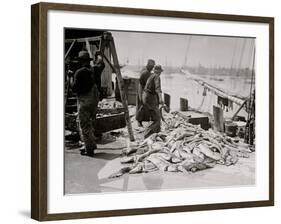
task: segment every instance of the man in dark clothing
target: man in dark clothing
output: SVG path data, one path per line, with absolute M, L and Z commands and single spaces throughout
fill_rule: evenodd
M 96 144 L 94 134 L 94 129 L 96 118 L 97 107 L 99 99 L 99 95 L 97 87 L 93 78 L 93 72 L 91 69 L 90 63 L 91 59 L 87 51 L 80 51 L 77 59 L 80 63 L 80 68 L 75 72 L 73 81 L 71 84 L 73 91 L 77 93 L 78 111 L 78 120 L 81 139 L 84 143 L 85 147 L 81 152 L 82 155 L 87 155 L 92 157 L 96 148 Z
M 151 59 L 149 59 L 146 66 L 141 72 L 141 74 L 139 79 L 139 83 L 137 93 L 138 91 L 136 102 L 136 119 L 138 122 L 138 124 L 141 128 L 142 126 L 142 121 L 149 121 L 149 116 L 147 108 L 143 105 L 142 98 L 143 91 L 145 87 L 147 80 L 151 75 L 151 72 L 155 64 L 155 61 Z
M 151 134 L 160 132 L 161 130 L 161 119 L 160 115 L 159 104 L 164 104 L 163 101 L 162 97 L 161 84 L 160 76 L 162 71 L 163 71 L 161 66 L 160 65 L 156 65 L 154 69 L 154 73 L 149 77 L 146 83 L 143 93 L 142 98 L 144 106 L 148 109 L 150 117 L 150 120 L 153 121 L 146 129 L 144 134 L 144 138 L 148 138 Z
M 95 59 L 93 68 L 94 74 L 94 79 L 96 84 L 99 91 L 100 96 L 101 94 L 101 79 L 102 73 L 105 67 L 105 62 L 104 64 L 103 59 L 101 54 L 98 50 L 95 55 Z

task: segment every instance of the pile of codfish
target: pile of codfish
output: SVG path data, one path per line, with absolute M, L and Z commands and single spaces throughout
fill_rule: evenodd
M 177 112 L 173 112 L 173 113 L 165 115 L 164 129 L 162 132 L 153 134 L 142 142 L 134 146 L 129 146 L 123 150 L 120 160 L 122 168 L 108 177 L 113 178 L 119 177 L 126 173 L 132 174 L 156 171 L 156 170 L 170 172 L 194 172 L 214 167 L 217 163 L 226 166 L 235 165 L 240 157 L 248 158 L 252 150 L 249 145 L 244 143 L 239 139 L 229 137 L 222 133 L 216 132 L 212 129 L 204 130 L 198 125 L 194 125 L 188 122 L 188 120 L 180 116 Z
M 101 101 L 99 101 L 98 106 L 98 108 L 103 109 L 109 109 L 122 108 L 123 106 L 121 102 L 110 100 L 104 99 Z

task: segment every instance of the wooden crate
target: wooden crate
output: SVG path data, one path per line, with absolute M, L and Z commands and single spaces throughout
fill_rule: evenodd
M 126 126 L 125 115 L 125 113 L 121 113 L 117 114 L 109 115 L 106 116 L 97 118 L 96 123 L 96 128 L 95 128 L 97 132 L 101 132 L 101 133 L 110 131 L 118 129 L 123 128 Z
M 101 117 L 97 117 L 96 121 L 95 130 L 98 132 L 102 133 L 118 129 L 123 128 L 126 126 L 125 117 L 125 113 L 123 112 L 120 113 L 108 115 Z M 74 131 L 78 132 L 77 116 L 76 114 L 66 114 L 65 117 L 65 129 L 67 130 Z
M 182 117 L 188 120 L 189 123 L 196 125 L 200 125 L 202 129 L 207 130 L 210 128 L 209 118 L 203 114 L 192 111 L 185 111 L 187 112 L 182 111 L 177 114 Z

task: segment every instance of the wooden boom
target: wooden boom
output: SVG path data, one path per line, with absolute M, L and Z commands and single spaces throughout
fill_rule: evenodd
M 181 71 L 187 75 L 189 75 L 191 79 L 195 81 L 199 84 L 206 88 L 218 96 L 225 98 L 226 98 L 231 101 L 235 103 L 240 106 L 244 103 L 245 99 L 240 98 L 235 96 L 233 96 L 214 86 L 206 82 L 201 79 L 191 77 L 186 71 L 182 69 Z

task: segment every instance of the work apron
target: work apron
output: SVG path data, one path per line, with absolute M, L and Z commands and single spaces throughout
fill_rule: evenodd
M 146 138 L 150 136 L 151 134 L 160 132 L 161 130 L 161 120 L 159 106 L 159 102 L 157 94 L 151 93 L 147 91 L 144 91 L 142 97 L 143 103 L 144 105 L 147 109 L 149 113 L 150 119 L 152 121 L 153 121 L 146 129 L 144 134 L 144 138 Z
M 144 105 L 142 99 L 143 91 L 141 85 L 139 84 L 138 86 L 136 100 L 136 120 L 140 122 L 145 121 L 150 121 L 150 117 L 148 108 Z

